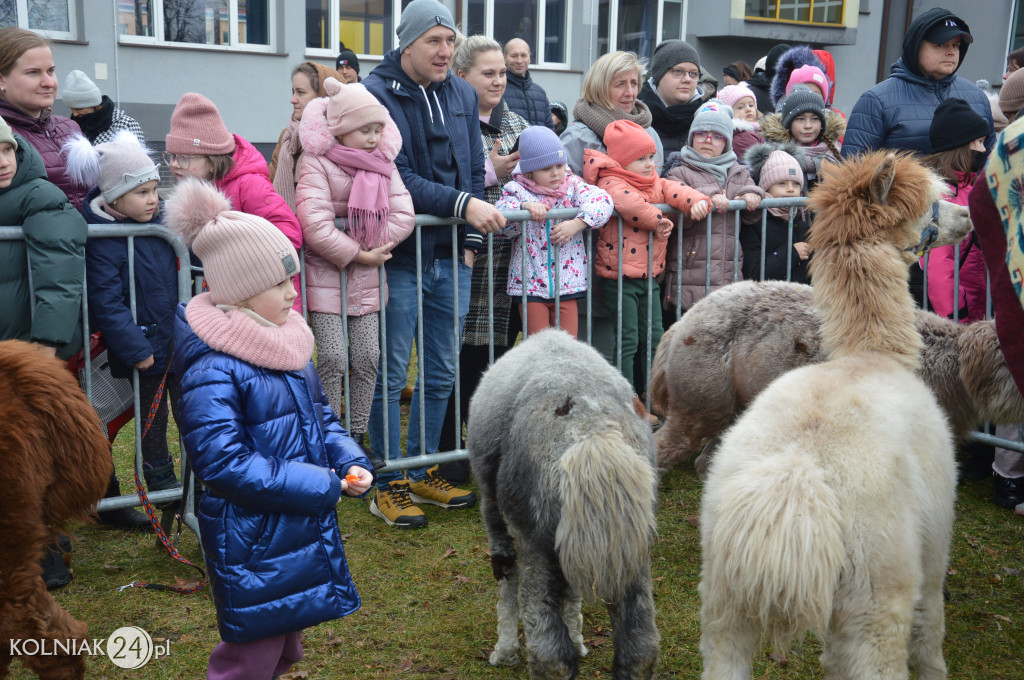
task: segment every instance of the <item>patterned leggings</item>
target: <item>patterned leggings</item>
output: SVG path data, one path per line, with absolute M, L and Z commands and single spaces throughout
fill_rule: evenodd
M 350 339 L 350 411 L 346 413 L 350 432 L 356 435 L 366 432 L 377 374 L 379 358 L 379 317 L 377 312 L 361 316 L 348 316 L 347 320 Z M 327 397 L 334 411 L 340 415 L 342 406 L 344 373 L 346 369 L 346 347 L 341 314 L 310 312 L 310 325 L 316 341 L 318 357 L 318 371 Z

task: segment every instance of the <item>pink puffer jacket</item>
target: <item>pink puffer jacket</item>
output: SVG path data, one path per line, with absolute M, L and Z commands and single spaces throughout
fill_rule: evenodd
M 326 112 L 327 98 L 318 98 L 309 103 L 303 113 L 299 128 L 299 135 L 303 151 L 299 164 L 296 192 L 296 206 L 306 246 L 306 260 L 307 304 L 310 311 L 339 314 L 341 310 L 340 279 L 339 270 L 346 271 L 347 315 L 360 316 L 380 310 L 379 276 L 377 268 L 356 264 L 354 260 L 360 249 L 360 244 L 334 225 L 336 217 L 346 218 L 353 178 L 324 156 L 336 142 L 327 127 Z M 392 176 L 389 194 L 389 221 L 386 240 L 398 244 L 413 232 L 415 216 L 412 199 L 400 177 L 394 159 L 403 145 L 399 130 L 389 117 L 383 129 L 379 148 L 392 163 Z
M 960 311 L 966 307 L 967 314 L 959 320 L 963 323 L 970 323 L 984 318 L 986 310 L 986 272 L 984 258 L 972 232 L 960 244 L 958 304 Z M 942 246 L 931 250 L 928 257 L 928 298 L 934 312 L 947 318 L 953 318 L 953 290 L 955 266 L 953 246 Z M 958 185 L 948 184 L 949 192 L 943 199 L 955 204 L 966 206 L 973 178 L 958 172 Z

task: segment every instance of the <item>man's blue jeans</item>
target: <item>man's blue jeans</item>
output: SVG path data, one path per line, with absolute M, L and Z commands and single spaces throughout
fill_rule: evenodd
M 471 268 L 460 262 L 455 262 L 455 273 L 452 259 L 435 259 L 427 262 L 423 274 L 423 347 L 417 347 L 418 359 L 422 362 L 424 383 L 424 408 L 420 409 L 420 383 L 417 377 L 408 421 L 407 456 L 417 456 L 421 454 L 420 419 L 424 418 L 424 447 L 426 453 L 436 453 L 450 394 L 454 386 L 455 368 L 461 346 L 463 324 L 469 308 Z M 389 297 L 384 311 L 381 350 L 386 357 L 388 396 L 386 411 L 388 422 L 388 459 L 400 459 L 400 402 L 401 390 L 405 387 L 412 346 L 417 334 L 417 285 L 415 265 L 387 263 L 386 268 Z M 374 456 L 385 458 L 384 434 L 383 361 L 378 375 L 370 415 L 369 429 Z M 378 474 L 378 488 L 403 477 L 402 471 L 384 472 Z M 408 469 L 408 478 L 415 481 L 426 478 L 426 468 Z M 459 299 L 458 317 L 454 319 L 454 292 L 457 285 Z

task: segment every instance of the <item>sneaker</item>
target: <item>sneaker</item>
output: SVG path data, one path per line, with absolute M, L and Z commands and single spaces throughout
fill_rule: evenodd
M 1007 478 L 993 472 L 993 492 L 992 499 L 993 503 L 1002 507 L 1012 509 L 1016 506 L 1024 501 L 1024 477 Z
M 409 495 L 413 502 L 433 504 L 445 508 L 455 509 L 472 507 L 477 501 L 477 497 L 473 492 L 455 487 L 442 477 L 438 476 L 438 465 L 428 469 L 426 478 L 418 481 L 409 481 Z
M 71 582 L 72 576 L 68 568 L 65 553 L 58 544 L 47 545 L 43 557 L 40 561 L 43 573 L 43 579 L 47 590 L 54 590 L 64 586 Z
M 415 506 L 410 498 L 409 487 L 409 482 L 405 480 L 390 482 L 386 489 L 377 489 L 376 495 L 370 505 L 370 513 L 382 519 L 390 526 L 396 526 L 400 528 L 421 528 L 427 526 L 427 519 L 421 509 Z

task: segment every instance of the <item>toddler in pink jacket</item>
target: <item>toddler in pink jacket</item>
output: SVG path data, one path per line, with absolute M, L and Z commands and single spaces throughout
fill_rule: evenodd
M 360 84 L 345 85 L 330 77 L 323 83 L 328 96 L 308 103 L 299 126 L 299 136 L 304 153 L 299 162 L 296 206 L 306 248 L 306 292 L 311 326 L 318 350 L 318 370 L 331 406 L 340 414 L 347 354 L 350 352 L 349 431 L 358 442 L 366 432 L 379 362 L 378 321 L 381 307 L 380 268 L 391 256 L 391 249 L 413 232 L 415 215 L 412 200 L 393 162 L 403 143 L 400 133 L 385 108 Z M 335 218 L 347 218 L 347 227 L 336 228 Z M 346 284 L 344 301 L 341 294 L 341 276 Z M 348 352 L 343 323 L 348 322 Z

